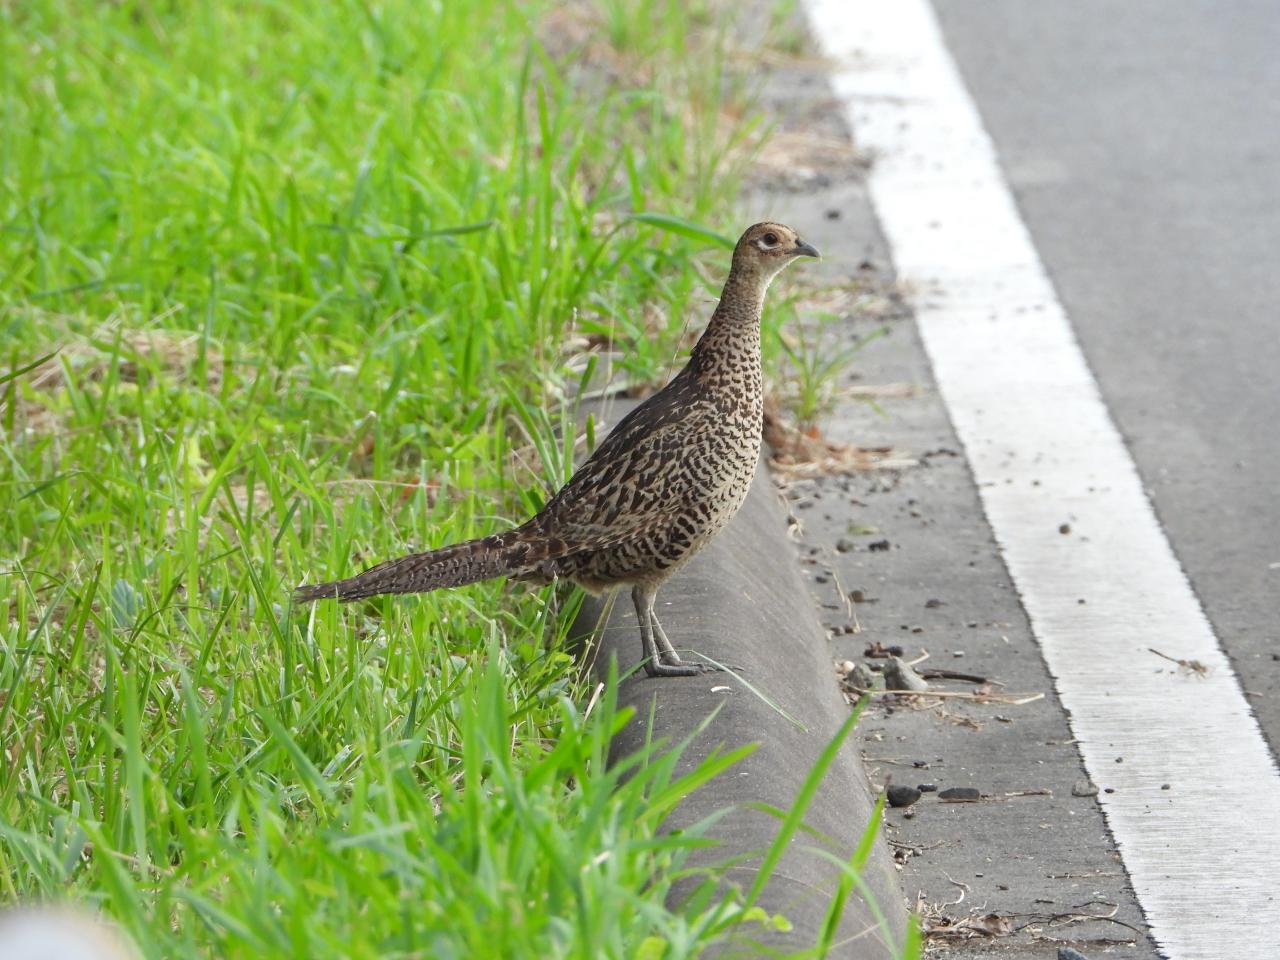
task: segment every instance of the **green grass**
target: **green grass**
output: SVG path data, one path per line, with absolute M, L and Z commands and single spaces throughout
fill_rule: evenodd
M 753 120 L 734 123 L 746 84 L 723 67 L 722 15 L 673 0 L 619 0 L 570 8 L 515 2 L 86 2 L 29 0 L 0 5 L 0 371 L 32 367 L 0 383 L 0 903 L 68 895 L 113 915 L 149 957 L 686 957 L 753 916 L 720 897 L 676 913 L 662 903 L 696 837 L 657 838 L 656 827 L 680 796 L 735 759 L 729 755 L 677 780 L 673 753 L 656 750 L 627 769 L 606 768 L 608 740 L 621 722 L 610 684 L 593 691 L 563 647 L 576 596 L 483 584 L 419 601 L 288 609 L 293 584 L 346 575 L 377 559 L 490 531 L 525 517 L 572 469 L 578 333 L 596 333 L 625 348 L 630 373 L 658 377 L 706 287 L 690 264 L 701 243 L 628 218 L 638 211 L 670 212 L 732 232 L 732 199 Z

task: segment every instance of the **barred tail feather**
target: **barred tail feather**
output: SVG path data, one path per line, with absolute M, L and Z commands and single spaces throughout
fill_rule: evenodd
M 442 588 L 459 586 L 504 575 L 516 575 L 523 572 L 523 560 L 528 551 L 528 544 L 517 540 L 514 530 L 387 561 L 347 579 L 297 587 L 293 595 L 294 600 L 303 603 L 323 599 L 337 599 L 343 603 L 378 595 L 428 592 Z

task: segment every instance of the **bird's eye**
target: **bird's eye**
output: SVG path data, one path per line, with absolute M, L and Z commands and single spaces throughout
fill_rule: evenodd
M 771 232 L 764 235 L 763 239 L 769 246 L 776 245 L 779 241 L 778 236 L 774 233 Z

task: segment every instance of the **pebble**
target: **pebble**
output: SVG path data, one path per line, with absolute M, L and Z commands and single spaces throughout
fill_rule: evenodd
M 921 791 L 917 788 L 905 785 L 891 784 L 886 791 L 887 801 L 890 806 L 895 808 L 908 807 L 920 799 Z
M 975 787 L 953 787 L 940 791 L 938 794 L 939 799 L 950 801 L 977 801 L 981 799 L 981 794 L 979 789 Z
M 1085 956 L 1072 948 L 1063 946 L 1058 948 L 1057 960 L 1089 960 Z
M 839 553 L 846 553 L 854 550 L 857 547 L 854 541 L 847 537 L 841 537 L 836 541 L 835 548 Z
M 904 661 L 898 656 L 890 656 L 883 670 L 887 689 L 920 692 L 927 690 L 930 685 L 922 678 Z
M 1089 797 L 1098 795 L 1098 787 L 1085 777 L 1076 781 L 1071 790 L 1072 795 L 1078 797 Z
M 945 605 L 944 602 L 936 598 L 929 598 L 924 605 L 926 609 L 935 609 Z
M 918 784 L 916 789 L 923 793 L 937 792 L 938 786 L 932 783 L 925 783 L 923 784 Z
M 1060 534 L 1066 535 L 1070 533 L 1071 529 L 1070 524 L 1066 523 L 1062 523 L 1058 529 Z
M 876 685 L 877 676 L 870 672 L 866 667 L 861 664 L 854 664 L 851 671 L 847 674 L 847 680 L 859 689 L 866 690 L 873 689 Z
M 889 539 L 884 539 L 879 541 L 875 541 L 868 544 L 868 549 L 873 552 L 889 551 L 891 545 Z

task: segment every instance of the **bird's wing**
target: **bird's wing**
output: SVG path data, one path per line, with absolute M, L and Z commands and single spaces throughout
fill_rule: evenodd
M 681 468 L 706 411 L 695 402 L 698 385 L 691 377 L 678 376 L 671 384 L 627 415 L 530 524 L 544 536 L 565 543 L 564 553 L 593 549 L 632 539 L 658 527 L 669 526 L 697 491 L 689 473 Z

